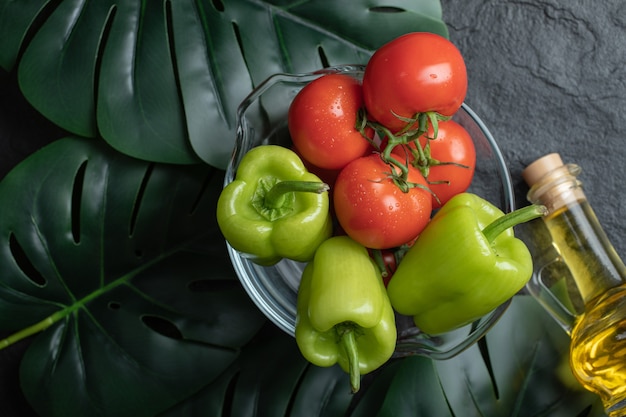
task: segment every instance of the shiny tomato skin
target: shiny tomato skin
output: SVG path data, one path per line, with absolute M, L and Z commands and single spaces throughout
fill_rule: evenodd
M 398 37 L 379 48 L 371 57 L 365 68 L 363 82 L 363 98 L 369 117 L 388 128 L 395 133 L 405 126 L 406 122 L 399 119 L 396 115 L 408 118 L 414 117 L 417 113 L 436 112 L 444 116 L 451 116 L 459 109 L 465 98 L 467 91 L 467 73 L 464 58 L 455 45 L 446 38 L 436 34 L 423 32 L 413 32 Z
M 426 136 L 421 136 L 420 141 L 422 147 L 426 147 L 427 142 L 430 149 L 430 158 L 442 163 L 429 166 L 426 178 L 433 195 L 433 208 L 439 208 L 455 195 L 467 190 L 471 184 L 474 175 L 476 163 L 476 151 L 473 139 L 464 127 L 452 120 L 439 122 L 437 138 L 428 140 Z M 395 147 L 392 153 L 405 156 L 400 147 Z M 433 130 L 430 126 L 428 133 L 429 137 L 433 138 Z
M 312 164 L 320 168 L 334 170 L 343 168 L 348 162 L 361 156 L 370 150 L 370 144 L 355 127 L 358 110 L 363 106 L 362 87 L 360 81 L 346 74 L 328 74 L 316 79 L 305 86 L 296 96 L 290 106 L 288 114 L 288 127 L 294 145 L 303 158 Z
M 396 247 L 409 242 L 419 235 L 428 222 L 432 211 L 432 196 L 426 185 L 425 179 L 417 169 L 410 167 L 408 181 L 420 185 L 404 193 L 389 176 L 391 169 L 377 153 L 356 159 L 343 168 L 336 180 L 333 195 L 333 201 L 336 218 L 347 235 L 367 248 L 376 249 L 386 249 Z

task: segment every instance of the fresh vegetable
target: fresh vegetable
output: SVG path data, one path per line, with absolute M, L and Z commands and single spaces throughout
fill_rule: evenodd
M 467 76 L 465 62 L 460 52 L 452 42 L 439 35 L 423 32 L 415 32 L 400 36 L 379 48 L 371 57 L 365 68 L 363 82 L 363 97 L 369 118 L 383 125 L 395 133 L 413 125 L 410 120 L 422 119 L 420 121 L 449 117 L 457 112 L 465 98 L 467 90 Z
M 237 169 L 236 178 L 223 189 L 217 202 L 217 220 L 221 231 L 225 238 L 233 248 L 243 253 L 256 263 L 264 265 L 271 265 L 283 258 L 287 258 L 303 262 L 312 259 L 317 247 L 332 234 L 332 221 L 329 211 L 328 185 L 320 181 L 318 177 L 308 172 L 302 161 L 292 150 L 276 145 L 262 145 L 252 149 L 244 155 Z
M 419 170 L 410 165 L 406 166 L 408 180 L 404 181 L 399 178 L 398 168 L 385 163 L 377 153 L 353 160 L 341 171 L 336 180 L 332 198 L 337 219 L 346 234 L 364 246 L 374 249 L 384 249 L 399 246 L 415 239 L 429 221 L 432 210 L 432 197 L 425 180 Z
M 474 143 L 468 132 L 459 124 L 453 120 L 439 121 L 437 138 L 434 138 L 433 126 L 428 127 L 428 132 L 415 141 L 405 145 L 396 146 L 392 151 L 400 160 L 408 161 L 419 169 L 427 180 L 429 187 L 433 193 L 433 208 L 439 208 L 455 195 L 467 190 L 472 181 L 475 170 L 476 158 L 476 152 Z
M 532 273 L 533 266 L 531 256 L 525 244 L 514 236 L 512 226 L 540 216 L 545 212 L 543 206 L 529 206 L 506 215 L 491 203 L 474 194 L 462 193 L 454 197 L 441 208 L 402 259 L 387 288 L 392 305 L 398 313 L 412 316 L 417 327 L 428 334 L 438 334 L 452 330 L 480 318 L 511 297 L 525 285 Z
M 296 342 L 304 358 L 318 366 L 327 367 L 338 363 L 344 371 L 349 372 L 352 392 L 359 391 L 360 376 L 376 369 L 385 363 L 394 353 L 397 335 L 394 313 L 386 293 L 379 270 L 369 256 L 366 248 L 346 236 L 336 236 L 325 241 L 318 249 L 313 260 L 305 266 L 298 293 L 295 332 Z
M 343 74 L 328 74 L 316 79 L 305 86 L 296 96 L 290 106 L 288 113 L 288 127 L 294 146 L 303 158 L 318 167 L 333 170 L 342 168 L 352 160 L 362 156 L 370 150 L 370 143 L 356 127 L 358 110 L 363 106 L 362 90 L 360 81 L 351 76 Z

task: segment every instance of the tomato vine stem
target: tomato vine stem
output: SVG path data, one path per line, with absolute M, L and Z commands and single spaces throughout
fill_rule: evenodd
M 392 168 L 391 176 L 394 182 L 404 192 L 408 192 L 413 185 L 408 182 L 409 164 L 419 169 L 423 177 L 427 179 L 430 167 L 434 165 L 442 165 L 447 163 L 430 158 L 429 141 L 437 138 L 438 132 L 438 122 L 451 119 L 436 112 L 424 112 L 415 114 L 412 118 L 406 118 L 399 115 L 394 115 L 406 123 L 404 128 L 397 133 L 393 133 L 390 129 L 383 125 L 368 119 L 366 110 L 362 107 L 358 113 L 355 127 L 361 134 L 380 154 L 383 161 Z M 391 154 L 398 145 L 411 154 L 414 162 L 410 163 L 407 156 L 405 163 L 400 161 Z M 427 135 L 430 125 L 433 130 L 433 137 L 427 137 L 428 141 L 424 147 L 419 141 L 420 137 Z M 380 143 L 370 137 L 365 131 L 369 128 L 375 131 Z M 394 167 L 399 170 L 399 174 L 395 172 Z

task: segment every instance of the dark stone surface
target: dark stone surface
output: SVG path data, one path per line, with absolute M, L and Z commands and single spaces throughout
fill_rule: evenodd
M 622 113 L 626 106 L 626 5 L 620 0 L 566 2 L 555 0 L 514 1 L 510 0 L 442 0 L 445 21 L 449 24 L 451 39 L 466 57 L 470 84 L 467 102 L 483 119 L 500 145 L 514 180 L 518 205 L 525 205 L 526 186 L 519 175 L 524 167 L 538 157 L 549 152 L 559 152 L 566 162 L 575 162 L 581 166 L 587 195 L 620 256 L 626 257 L 626 193 L 622 185 L 626 177 L 626 118 Z M 47 123 L 22 101 L 12 99 L 18 92 L 10 75 L 0 73 L 0 89 L 2 93 L 0 124 L 11 127 L 0 132 L 0 178 L 17 162 L 43 145 L 51 136 L 42 135 L 42 131 L 52 131 L 54 136 L 62 134 Z M 28 342 L 23 342 L 0 352 L 0 417 L 33 417 L 20 392 L 18 382 L 18 361 Z
M 474 0 L 442 0 L 444 19 L 450 28 L 450 37 L 464 55 L 468 69 L 469 89 L 466 101 L 482 118 L 501 147 L 515 184 L 517 206 L 528 204 L 525 195 L 528 189 L 521 179 L 521 172 L 530 162 L 547 153 L 559 152 L 565 162 L 577 163 L 584 170 L 579 178 L 583 181 L 587 196 L 613 244 L 623 259 L 626 255 L 626 191 L 623 186 L 626 176 L 626 77 L 626 4 L 620 0 L 566 2 L 555 0 L 532 1 Z

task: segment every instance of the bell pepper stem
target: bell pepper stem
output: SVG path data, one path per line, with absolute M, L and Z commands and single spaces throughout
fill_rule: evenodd
M 508 229 L 515 226 L 543 216 L 548 212 L 545 206 L 533 204 L 513 211 L 498 218 L 485 227 L 482 232 L 488 242 L 492 242 L 503 232 Z
M 292 192 L 311 192 L 320 194 L 329 191 L 329 185 L 323 182 L 311 181 L 280 181 L 273 185 L 265 197 L 265 205 L 270 208 L 280 208 L 284 203 L 285 194 Z
M 345 323 L 336 327 L 341 344 L 345 350 L 349 366 L 349 372 L 351 389 L 353 393 L 359 392 L 360 386 L 360 365 L 358 348 L 356 342 L 356 338 L 354 326 L 347 323 Z

